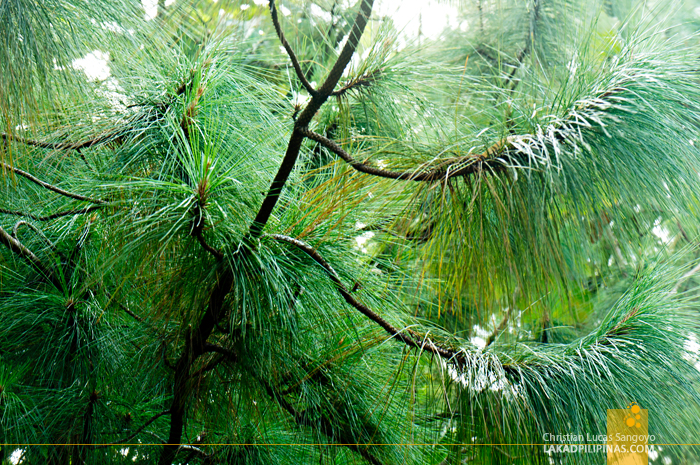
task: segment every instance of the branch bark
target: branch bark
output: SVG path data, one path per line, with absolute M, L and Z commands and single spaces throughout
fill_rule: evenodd
M 20 242 L 9 234 L 0 226 L 0 242 L 10 249 L 14 253 L 27 261 L 37 269 L 42 274 L 51 281 L 54 281 L 53 273 L 47 268 L 43 264 L 36 255 L 32 252 Z
M 337 155 L 356 170 L 363 173 L 390 179 L 414 181 L 429 182 L 470 175 L 483 170 L 487 167 L 494 171 L 504 171 L 507 167 L 495 157 L 511 144 L 510 138 L 502 139 L 490 147 L 483 153 L 448 159 L 443 161 L 438 165 L 426 171 L 419 171 L 420 168 L 412 171 L 392 171 L 379 168 L 357 161 L 337 143 L 304 127 L 301 132 L 304 136 L 319 143 Z M 452 165 L 463 165 L 456 168 L 451 170 Z
M 168 440 L 164 447 L 159 461 L 160 465 L 170 465 L 175 457 L 182 439 L 184 425 L 186 404 L 189 396 L 189 387 L 190 371 L 195 360 L 207 351 L 208 347 L 207 340 L 222 316 L 223 305 L 226 295 L 230 292 L 233 282 L 233 274 L 229 269 L 225 269 L 219 278 L 210 295 L 207 309 L 204 314 L 199 324 L 194 331 L 188 331 L 183 352 L 177 362 L 175 368 L 172 406 L 170 407 L 171 421 Z
M 330 96 L 356 49 L 372 10 L 373 0 L 363 0 L 348 38 L 339 56 L 326 79 L 296 120 L 285 155 L 257 214 L 250 228 L 246 238 L 248 242 L 259 238 L 273 211 L 290 174 L 295 166 L 303 141 L 305 137 L 302 133 L 302 129 L 307 127 L 312 118 Z
M 269 0 L 270 11 L 275 30 L 281 43 L 289 56 L 298 78 L 309 94 L 309 95 L 314 96 L 318 95 L 318 91 L 313 87 L 307 79 L 302 69 L 295 53 L 286 39 L 281 28 L 274 0 Z
M 61 217 L 79 214 L 83 214 L 91 212 L 102 208 L 105 204 L 99 204 L 97 205 L 93 205 L 83 208 L 54 213 L 54 214 L 43 216 L 38 216 L 33 214 L 15 210 L 8 210 L 0 208 L 0 214 L 6 214 L 16 216 L 23 216 L 38 221 L 47 221 Z
M 168 410 L 166 410 L 157 414 L 148 420 L 139 428 L 135 432 L 119 441 L 112 443 L 98 446 L 97 449 L 104 448 L 116 445 L 127 443 L 135 437 L 140 433 L 147 427 L 154 422 L 159 418 L 163 416 L 172 413 Z
M 1 161 L 0 164 L 3 168 L 13 172 L 33 182 L 38 185 L 61 195 L 78 200 L 90 202 L 96 204 L 104 204 L 107 202 L 99 199 L 95 199 L 77 194 L 69 192 L 47 183 L 24 171 L 9 165 Z
M 6 133 L 0 133 L 0 139 L 18 142 L 26 145 L 49 149 L 62 150 L 77 150 L 79 151 L 84 148 L 88 148 L 107 141 L 118 135 L 118 132 L 110 132 L 98 137 L 81 142 L 61 142 L 55 143 L 51 142 L 37 141 Z
M 262 385 L 270 397 L 276 401 L 282 408 L 290 414 L 296 423 L 300 426 L 313 428 L 316 427 L 325 435 L 331 439 L 334 439 L 332 432 L 336 429 L 331 421 L 325 416 L 321 416 L 320 420 L 320 424 L 310 422 L 302 412 L 297 411 L 284 397 L 267 382 L 256 376 L 256 378 Z M 340 440 L 344 446 L 357 453 L 373 465 L 383 465 L 380 461 L 366 450 L 355 443 L 353 437 L 348 433 L 341 430 Z
M 333 268 L 314 248 L 302 241 L 288 236 L 276 234 L 271 234 L 270 237 L 278 241 L 290 244 L 300 249 L 310 257 L 323 268 L 331 279 L 336 285 L 339 292 L 346 302 L 352 306 L 378 325 L 394 338 L 411 347 L 426 351 L 437 355 L 446 360 L 459 363 L 461 359 L 460 353 L 449 348 L 444 348 L 437 345 L 430 339 L 422 336 L 409 329 L 403 332 L 385 320 L 379 315 L 368 307 L 355 299 L 344 285 Z

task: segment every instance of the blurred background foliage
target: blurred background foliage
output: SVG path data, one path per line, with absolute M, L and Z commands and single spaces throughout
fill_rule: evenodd
M 700 411 L 698 319 L 698 172 L 700 2 L 534 0 L 379 2 L 337 89 L 308 125 L 311 130 L 337 142 L 358 164 L 416 174 L 439 169 L 444 175 L 427 182 L 369 175 L 342 161 L 330 147 L 308 138 L 264 233 L 249 250 L 246 235 L 286 151 L 296 118 L 312 97 L 298 79 L 271 20 L 268 1 L 158 0 L 140 2 L 6 0 L 0 4 L 0 191 L 0 226 L 5 233 L 0 250 L 0 444 L 0 463 L 266 463 L 487 463 L 602 463 L 604 455 L 547 455 L 541 446 L 543 434 L 605 434 L 605 411 L 634 401 L 650 411 L 650 431 L 661 444 L 696 443 Z M 277 5 L 280 24 L 311 86 L 320 87 L 348 38 L 361 1 L 286 1 Z M 448 360 L 402 344 L 345 302 L 319 261 L 271 235 L 282 234 L 310 244 L 333 268 L 350 293 L 395 326 L 460 355 Z M 700 457 L 693 447 L 661 447 L 649 456 L 652 463 L 697 463 Z M 221 298 L 222 313 L 196 356 L 193 342 L 226 279 L 231 283 Z M 181 446 L 169 457 L 162 445 L 172 437 L 177 409 L 183 410 Z

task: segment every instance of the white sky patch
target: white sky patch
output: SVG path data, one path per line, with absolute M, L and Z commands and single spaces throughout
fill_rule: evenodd
M 110 58 L 108 52 L 103 52 L 98 50 L 94 50 L 81 58 L 73 60 L 72 64 L 73 68 L 81 70 L 85 73 L 89 81 L 102 81 L 110 77 L 111 72 L 108 63 Z
M 695 354 L 699 354 L 700 352 L 700 345 L 695 334 L 690 334 L 689 338 L 687 340 L 684 345 L 684 349 L 688 352 Z
M 670 238 L 670 234 L 667 228 L 666 228 L 662 226 L 654 226 L 656 227 L 652 228 L 652 233 L 658 237 L 664 243 L 669 243 L 671 239 Z
M 686 352 L 683 356 L 683 358 L 694 364 L 695 368 L 700 371 L 700 344 L 695 334 L 691 333 L 688 337 L 684 344 L 684 349 Z
M 357 244 L 355 248 L 359 250 L 364 253 L 368 253 L 367 246 L 371 238 L 374 237 L 375 233 L 371 231 L 368 231 L 354 238 Z
M 10 456 L 9 460 L 11 464 L 16 465 L 18 464 L 23 452 L 23 449 L 15 449 Z
M 150 20 L 154 19 L 157 15 L 158 7 L 157 0 L 142 0 L 141 2 L 143 7 L 145 11 L 145 19 Z
M 321 18 L 325 21 L 330 22 L 332 19 L 331 13 L 323 9 L 317 5 L 315 4 L 311 4 L 310 6 L 310 10 L 313 16 Z
M 470 342 L 480 349 L 486 347 L 486 339 L 490 336 L 490 332 L 484 328 L 479 325 L 474 325 L 473 328 L 475 335 L 470 338 Z
M 141 0 L 141 3 L 145 11 L 145 19 L 150 20 L 154 19 L 157 15 L 158 9 L 158 0 Z M 165 0 L 165 7 L 169 6 L 175 2 L 175 0 Z M 216 4 L 216 1 L 212 2 Z
M 661 225 L 661 219 L 659 218 L 654 222 L 654 226 L 652 229 L 652 233 L 658 237 L 662 242 L 666 244 L 670 242 L 671 238 L 670 237 L 670 233 L 668 229 Z
M 293 96 L 292 101 L 292 105 L 298 106 L 302 106 L 306 104 L 310 100 L 310 96 L 307 94 L 303 93 L 299 93 L 292 91 Z
M 457 23 L 457 7 L 443 3 L 439 3 L 433 0 L 405 0 L 401 2 L 395 2 L 383 1 L 378 8 L 378 15 L 383 16 L 390 16 L 394 21 L 396 28 L 401 31 L 410 39 L 416 38 L 420 29 L 421 35 L 434 39 L 438 38 L 447 26 L 454 28 L 465 28 L 469 25 Z

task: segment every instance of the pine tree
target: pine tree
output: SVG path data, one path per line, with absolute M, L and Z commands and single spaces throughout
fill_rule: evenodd
M 635 402 L 650 411 L 649 431 L 662 444 L 698 443 L 700 401 L 697 364 L 698 305 L 694 294 L 700 157 L 696 144 L 700 120 L 695 3 L 649 7 L 646 2 L 544 0 L 435 3 L 453 14 L 439 34 L 409 33 L 375 0 L 299 2 L 174 1 L 140 2 L 6 0 L 0 4 L 0 164 L 0 463 L 279 464 L 297 463 L 444 464 L 471 463 L 604 463 L 604 454 L 546 454 L 541 445 L 544 434 L 605 435 L 606 410 Z M 698 459 L 693 447 L 666 447 L 661 453 L 676 464 Z

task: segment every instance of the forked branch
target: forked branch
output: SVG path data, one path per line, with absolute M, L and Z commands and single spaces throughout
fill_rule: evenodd
M 371 85 L 377 80 L 382 71 L 380 70 L 375 70 L 353 79 L 341 88 L 331 93 L 332 96 L 341 96 L 351 90 L 361 87 L 367 87 Z
M 170 410 L 166 410 L 159 413 L 152 417 L 148 420 L 139 428 L 130 435 L 126 437 L 119 441 L 113 443 L 101 445 L 95 448 L 104 448 L 116 445 L 124 444 L 129 442 L 151 424 L 161 417 L 170 414 Z
M 359 11 L 344 47 L 326 79 L 301 113 L 296 121 L 283 159 L 244 241 L 247 242 L 259 238 L 272 213 L 284 187 L 297 161 L 303 141 L 305 137 L 301 132 L 302 128 L 306 128 L 314 116 L 329 97 L 333 91 L 355 51 L 371 13 L 374 0 L 362 0 Z

